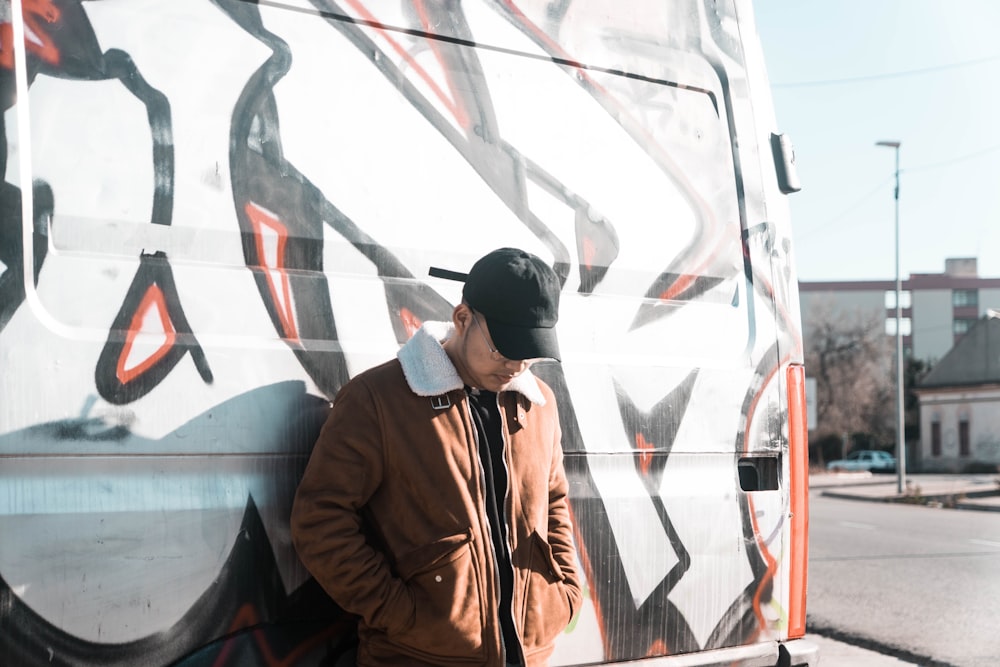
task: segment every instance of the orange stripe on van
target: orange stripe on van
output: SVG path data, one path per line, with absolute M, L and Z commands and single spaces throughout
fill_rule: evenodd
M 799 638 L 805 634 L 808 548 L 808 432 L 804 366 L 798 364 L 788 365 L 786 373 L 787 381 L 789 435 L 790 499 L 791 522 L 790 527 L 790 562 L 788 616 L 788 638 Z

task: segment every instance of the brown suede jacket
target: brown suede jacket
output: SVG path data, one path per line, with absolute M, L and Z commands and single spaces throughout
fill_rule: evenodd
M 400 351 L 397 359 L 359 374 L 339 391 L 298 489 L 291 517 L 292 537 L 299 556 L 313 576 L 339 605 L 360 617 L 358 665 L 422 665 L 491 666 L 504 664 L 498 613 L 499 580 L 485 509 L 484 482 L 478 456 L 477 437 L 462 382 L 439 342 L 451 334 L 450 324 L 426 323 Z M 546 665 L 556 638 L 581 606 L 581 587 L 576 569 L 557 411 L 552 389 L 527 371 L 499 396 L 510 481 L 505 507 L 514 572 L 513 615 L 528 666 Z

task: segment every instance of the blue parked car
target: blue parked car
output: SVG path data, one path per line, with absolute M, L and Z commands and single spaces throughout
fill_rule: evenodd
M 849 453 L 846 458 L 829 462 L 827 466 L 827 471 L 867 471 L 881 473 L 891 473 L 896 471 L 896 460 L 894 456 L 886 452 L 878 450 L 859 450 Z

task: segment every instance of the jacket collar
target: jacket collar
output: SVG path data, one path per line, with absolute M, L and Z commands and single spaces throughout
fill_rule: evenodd
M 436 396 L 464 388 L 464 383 L 441 344 L 454 334 L 454 325 L 449 322 L 426 322 L 397 353 L 406 379 L 411 391 L 420 396 Z M 534 375 L 527 370 L 512 381 L 507 390 L 519 392 L 534 404 L 545 405 L 545 398 Z

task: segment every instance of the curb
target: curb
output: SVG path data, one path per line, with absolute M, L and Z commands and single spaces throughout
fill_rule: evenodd
M 954 509 L 1000 512 L 1000 504 L 971 503 L 963 502 L 959 502 L 954 505 Z
M 993 492 L 986 494 L 974 492 L 966 493 L 954 493 L 931 495 L 920 495 L 919 500 L 915 497 L 903 495 L 875 496 L 827 490 L 821 490 L 821 495 L 827 497 L 850 500 L 931 506 L 949 509 L 955 509 L 981 511 L 1000 511 L 1000 500 L 995 503 L 981 503 L 962 501 L 955 501 L 956 497 L 971 498 L 1000 498 L 1000 494 Z

